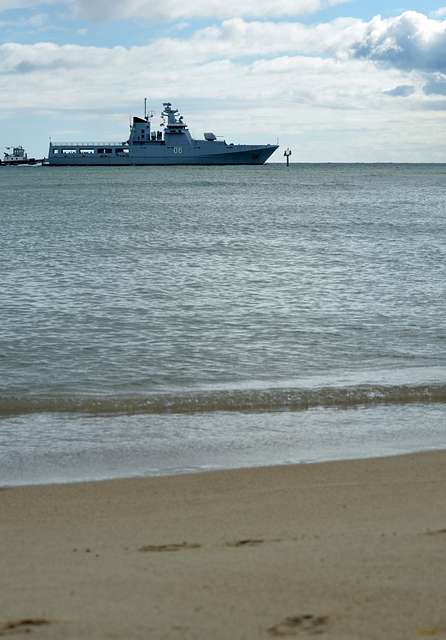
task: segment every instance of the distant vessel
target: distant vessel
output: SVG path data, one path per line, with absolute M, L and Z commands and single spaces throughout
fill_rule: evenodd
M 24 165 L 37 164 L 39 161 L 34 158 L 28 158 L 27 154 L 22 146 L 12 147 L 12 153 L 11 151 L 11 147 L 6 147 L 6 152 L 5 150 L 3 161 L 0 160 L 0 165 Z
M 277 145 L 249 145 L 229 144 L 224 140 L 218 140 L 214 133 L 206 132 L 203 139 L 193 139 L 177 109 L 173 109 L 170 102 L 163 103 L 164 108 L 161 114 L 163 121 L 161 130 L 152 130 L 151 121 L 153 114 L 147 115 L 147 102 L 145 100 L 144 117 L 134 117 L 130 126 L 130 135 L 128 140 L 120 143 L 56 142 L 50 142 L 47 164 L 51 166 L 148 165 L 259 165 L 264 163 L 278 147 Z

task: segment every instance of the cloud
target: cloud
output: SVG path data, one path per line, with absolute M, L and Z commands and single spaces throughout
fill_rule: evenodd
M 445 112 L 446 114 L 446 100 L 429 100 L 420 105 L 420 108 L 426 111 L 441 112 Z M 443 146 L 444 148 L 444 143 Z
M 356 20 L 337 20 L 330 23 L 310 26 L 292 23 L 249 22 L 234 18 L 217 27 L 200 29 L 190 36 L 158 39 L 143 47 L 93 47 L 44 43 L 32 45 L 0 44 L 0 110 L 10 109 L 11 101 L 19 88 L 23 104 L 33 104 L 36 110 L 76 111 L 89 110 L 98 112 L 105 107 L 106 111 L 121 114 L 148 94 L 156 109 L 163 98 L 178 101 L 180 107 L 185 104 L 204 104 L 206 109 L 219 105 L 212 118 L 225 129 L 229 110 L 240 115 L 231 122 L 231 130 L 243 129 L 249 131 L 255 121 L 255 113 L 267 109 L 276 122 L 291 118 L 296 125 L 314 109 L 330 112 L 379 112 L 391 102 L 383 94 L 387 87 L 403 87 L 405 76 L 398 70 L 381 68 L 366 60 L 348 57 L 347 53 L 364 31 L 366 24 Z M 256 128 L 269 126 L 263 116 Z
M 357 57 L 371 60 L 377 63 L 395 67 L 406 71 L 415 70 L 430 72 L 446 72 L 446 21 L 441 21 L 430 19 L 424 15 L 413 11 L 408 11 L 397 17 L 384 19 L 379 16 L 375 17 L 368 24 L 363 39 L 353 47 L 353 55 Z
M 382 93 L 394 97 L 408 97 L 414 94 L 416 89 L 413 85 L 400 85 L 390 90 L 386 90 Z
M 66 70 L 72 68 L 78 68 L 78 65 L 69 61 L 62 59 L 55 59 L 50 62 L 37 64 L 23 61 L 17 64 L 14 68 L 4 73 L 9 74 L 30 74 L 36 72 L 48 71 L 52 71 L 62 69 Z
M 433 95 L 443 95 L 444 76 L 412 71 L 375 61 L 374 56 L 357 55 L 359 45 L 369 41 L 371 24 L 357 19 L 347 18 L 311 25 L 295 22 L 247 21 L 241 18 L 233 18 L 215 26 L 198 29 L 191 34 L 178 33 L 177 37 L 159 38 L 144 46 L 134 47 L 96 47 L 77 45 L 58 45 L 51 43 L 0 45 L 0 110 L 9 108 L 18 87 L 26 105 L 32 103 L 38 109 L 101 110 L 106 95 L 107 109 L 126 111 L 130 105 L 148 93 L 157 102 L 167 98 L 180 101 L 203 100 L 208 104 L 269 104 L 270 108 L 277 103 L 338 111 L 342 110 L 401 109 L 404 101 L 388 98 L 414 96 L 407 108 L 416 108 Z M 424 92 L 415 89 L 424 84 Z
M 423 87 L 423 90 L 426 95 L 446 95 L 446 77 L 439 74 L 430 79 Z
M 106 75 L 106 66 L 112 63 L 141 65 L 147 71 L 147 59 L 152 67 L 174 69 L 215 61 L 233 60 L 240 66 L 245 59 L 262 64 L 265 57 L 282 56 L 281 61 L 311 56 L 330 59 L 336 62 L 349 62 L 352 69 L 355 61 L 366 64 L 367 73 L 371 77 L 373 68 L 377 63 L 379 68 L 398 71 L 394 88 L 379 87 L 379 92 L 392 96 L 407 96 L 412 94 L 415 77 L 409 79 L 410 74 L 419 74 L 426 83 L 426 95 L 434 91 L 435 86 L 442 87 L 443 76 L 438 73 L 446 63 L 446 56 L 441 55 L 446 45 L 446 22 L 431 20 L 416 12 L 407 12 L 398 17 L 384 20 L 378 16 L 369 22 L 351 18 L 343 18 L 324 23 L 309 25 L 297 22 L 249 21 L 239 18 L 228 19 L 217 25 L 199 29 L 190 34 L 158 39 L 143 47 L 87 47 L 70 45 L 60 46 L 49 43 L 30 45 L 9 44 L 0 46 L 0 73 L 32 73 L 47 69 L 70 69 L 99 66 L 101 74 Z M 432 69 L 436 71 L 435 82 L 428 72 Z
M 25 9 L 44 4 L 52 4 L 58 0 L 0 0 L 0 12 L 13 9 Z
M 221 25 L 204 28 L 197 31 L 189 38 L 165 38 L 158 41 L 157 46 L 164 56 L 184 60 L 192 57 L 196 59 L 222 58 L 235 59 L 242 57 L 257 58 L 261 56 L 288 53 L 299 53 L 305 55 L 321 55 L 330 54 L 336 57 L 344 52 L 361 37 L 364 27 L 361 21 L 353 19 L 340 19 L 327 23 L 311 26 L 298 23 L 280 23 L 260 21 L 245 21 L 239 17 L 224 21 Z
M 99 22 L 136 17 L 159 20 L 181 20 L 193 18 L 214 18 L 221 19 L 248 16 L 254 18 L 258 17 L 267 18 L 275 17 L 296 16 L 316 12 L 329 7 L 343 4 L 350 0 L 246 0 L 242 2 L 238 0 L 197 0 L 166 0 L 156 3 L 150 0 L 89 0 L 72 0 L 72 10 L 77 16 L 90 21 Z
M 283 101 L 289 104 L 310 105 L 336 109 L 363 108 L 374 103 L 385 87 L 400 82 L 399 72 L 381 71 L 366 61 L 322 57 L 297 54 L 268 58 L 232 60 L 226 55 L 216 57 L 210 41 L 204 49 L 198 48 L 194 37 L 190 41 L 158 40 L 144 47 L 124 47 L 103 48 L 74 45 L 59 46 L 51 43 L 32 45 L 6 44 L 0 46 L 0 110 L 9 108 L 13 97 L 19 87 L 24 104 L 32 103 L 36 109 L 102 109 L 105 95 L 113 109 L 127 109 L 129 104 L 148 94 L 154 100 L 170 99 L 206 100 L 210 103 L 228 104 L 235 101 L 239 105 L 258 102 L 259 105 Z M 230 50 L 230 41 L 225 41 L 223 54 Z M 276 33 L 275 48 L 279 49 L 280 34 Z M 173 51 L 176 62 L 173 66 L 168 52 Z M 270 52 L 271 43 L 263 43 Z M 301 40 L 298 46 L 304 48 Z M 305 42 L 309 35 L 305 32 Z
M 432 12 L 432 15 L 436 17 L 441 17 L 446 16 L 446 7 L 442 7 Z
M 84 47 L 72 45 L 61 46 L 50 43 L 40 43 L 33 45 L 25 45 L 13 43 L 0 44 L 0 75 L 29 74 L 40 72 L 71 69 L 78 70 L 87 67 L 96 67 L 106 63 L 109 56 L 109 50 L 92 47 Z

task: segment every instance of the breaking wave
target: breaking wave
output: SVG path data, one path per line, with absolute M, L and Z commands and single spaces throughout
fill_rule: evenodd
M 311 408 L 324 407 L 352 408 L 356 406 L 419 403 L 446 403 L 446 384 L 433 384 L 403 385 L 367 385 L 336 387 L 324 387 L 315 389 L 297 388 L 197 391 L 126 396 L 117 395 L 113 396 L 69 395 L 0 395 L 0 416 L 6 416 L 39 413 L 76 413 L 94 415 L 183 414 L 219 412 L 247 412 L 251 413 L 307 410 Z

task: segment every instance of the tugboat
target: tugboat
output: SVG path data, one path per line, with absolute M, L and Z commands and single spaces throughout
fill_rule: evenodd
M 11 151 L 11 147 L 6 147 L 6 151 L 4 153 L 4 158 L 2 162 L 0 159 L 0 164 L 5 165 L 33 165 L 39 162 L 34 158 L 28 158 L 27 154 L 22 146 L 12 147 L 12 154 Z
M 151 123 L 154 114 L 147 115 L 147 98 L 144 104 L 144 117 L 133 117 L 128 140 L 124 142 L 50 142 L 48 158 L 44 164 L 52 166 L 99 166 L 168 165 L 262 165 L 276 150 L 278 145 L 244 145 L 228 143 L 224 140 L 218 140 L 216 135 L 210 132 L 204 133 L 203 139 L 193 139 L 182 117 L 170 102 L 163 103 L 162 122 L 159 130 L 153 130 Z

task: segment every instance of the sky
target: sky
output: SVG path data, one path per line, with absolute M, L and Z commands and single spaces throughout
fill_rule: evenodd
M 210 130 L 234 143 L 280 143 L 282 148 L 271 160 L 282 161 L 283 147 L 291 147 L 294 162 L 446 162 L 446 2 L 387 0 L 101 0 L 0 0 L 0 148 L 21 143 L 35 157 L 47 155 L 48 141 L 122 141 L 128 138 L 129 115 L 141 115 L 146 96 L 157 127 L 163 101 L 170 101 L 179 108 L 195 138 Z

